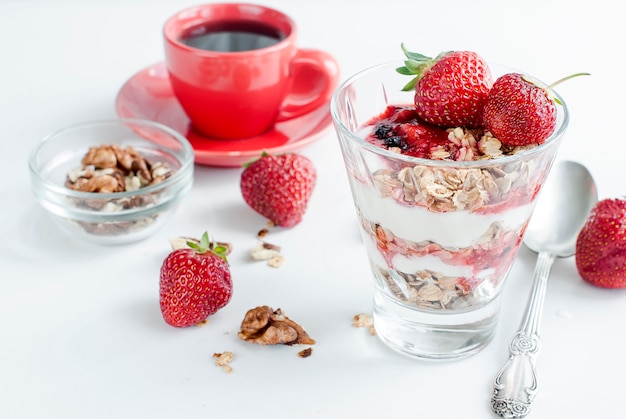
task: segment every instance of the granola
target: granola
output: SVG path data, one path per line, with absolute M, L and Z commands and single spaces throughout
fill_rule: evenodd
M 261 261 L 266 260 L 269 266 L 277 268 L 281 266 L 284 262 L 284 256 L 280 252 L 280 247 L 264 241 L 259 240 L 256 246 L 251 250 L 250 254 L 253 260 Z
M 376 332 L 374 324 L 372 315 L 365 313 L 360 313 L 352 317 L 352 327 L 363 328 L 367 328 L 370 335 L 375 336 Z
M 384 198 L 391 197 L 407 205 L 418 205 L 423 206 L 434 212 L 444 212 L 464 210 L 473 211 L 494 203 L 512 199 L 517 200 L 523 196 L 534 192 L 529 187 L 529 177 L 531 172 L 526 163 L 507 166 L 508 172 L 497 168 L 475 168 L 437 167 L 421 165 L 409 166 L 398 169 L 386 168 L 375 171 L 372 175 L 373 182 L 380 195 Z
M 256 261 L 267 261 L 268 266 L 275 268 L 283 266 L 285 259 L 281 252 L 280 246 L 262 240 L 269 234 L 270 228 L 274 227 L 273 223 L 268 222 L 267 227 L 260 230 L 257 234 L 257 243 L 255 247 L 251 249 L 250 254 L 251 258 Z
M 352 320 L 352 326 L 355 327 L 368 327 L 372 325 L 373 324 L 373 320 L 372 315 L 364 313 L 360 313 L 356 315 L 355 315 Z
M 226 351 L 222 353 L 214 353 L 213 356 L 216 360 L 216 366 L 221 367 L 222 371 L 228 374 L 232 373 L 233 370 L 230 364 L 232 362 L 234 355 L 231 351 Z

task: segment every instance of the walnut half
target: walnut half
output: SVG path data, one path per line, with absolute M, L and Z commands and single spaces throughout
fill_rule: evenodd
M 259 306 L 248 311 L 243 319 L 238 336 L 242 340 L 263 345 L 270 345 L 283 344 L 287 345 L 304 344 L 315 344 L 315 340 L 310 337 L 300 325 L 290 319 L 282 313 L 281 309 L 274 310 L 268 306 Z

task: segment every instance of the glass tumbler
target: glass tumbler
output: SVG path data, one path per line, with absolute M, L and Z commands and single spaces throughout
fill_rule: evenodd
M 412 105 L 413 93 L 400 91 L 408 79 L 394 70 L 402 63 L 387 63 L 363 71 L 349 78 L 335 93 L 331 102 L 331 113 L 342 152 L 363 242 L 374 278 L 373 315 L 377 335 L 392 349 L 419 359 L 455 359 L 472 355 L 484 348 L 492 339 L 501 307 L 500 294 L 520 246 L 538 195 L 551 167 L 568 123 L 568 112 L 564 101 L 555 93 L 562 105 L 557 105 L 557 125 L 553 134 L 541 146 L 520 148 L 514 153 L 483 160 L 463 161 L 422 159 L 389 151 L 365 140 L 369 132 L 367 123 L 383 112 L 388 105 Z M 494 79 L 511 69 L 490 65 Z

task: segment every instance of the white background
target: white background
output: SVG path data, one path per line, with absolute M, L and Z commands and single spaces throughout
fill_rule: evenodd
M 48 133 L 74 123 L 115 117 L 114 98 L 125 81 L 139 70 L 163 59 L 161 28 L 168 15 L 197 2 L 178 0 L 0 0 L 0 165 L 2 169 L 0 221 L 0 418 L 168 418 L 172 417 L 347 418 L 351 417 L 488 418 L 493 378 L 507 356 L 508 341 L 519 322 L 527 298 L 535 255 L 523 248 L 504 290 L 504 310 L 493 342 L 478 355 L 455 363 L 424 363 L 395 354 L 363 330 L 350 327 L 353 314 L 370 311 L 371 278 L 357 232 L 355 217 L 335 133 L 330 128 L 320 140 L 301 151 L 315 162 L 320 178 L 304 222 L 295 228 L 273 232 L 267 240 L 283 246 L 287 264 L 278 270 L 247 260 L 264 220 L 245 205 L 238 189 L 240 170 L 196 166 L 194 188 L 170 223 L 150 240 L 127 246 L 103 247 L 83 243 L 60 233 L 32 198 L 26 164 L 29 151 Z M 402 57 L 400 43 L 430 56 L 444 50 L 472 49 L 490 61 L 522 69 L 548 82 L 581 70 L 593 75 L 569 81 L 557 89 L 570 105 L 571 123 L 558 158 L 583 161 L 595 177 L 601 197 L 624 196 L 624 86 L 621 48 L 626 35 L 617 2 L 457 0 L 413 1 L 270 0 L 264 3 L 289 13 L 300 25 L 300 45 L 329 51 L 341 63 L 342 79 L 366 67 Z M 539 390 L 532 418 L 615 418 L 623 408 L 626 291 L 597 289 L 582 282 L 571 258 L 557 261 L 547 295 L 542 331 L 543 346 L 538 361 Z M 205 230 L 235 246 L 231 261 L 235 286 L 233 300 L 202 328 L 176 329 L 164 324 L 158 306 L 158 269 L 169 248 L 166 238 L 177 235 L 198 235 Z M 236 334 L 246 309 L 263 304 L 281 308 L 318 340 L 309 359 L 298 358 L 297 347 L 261 347 L 238 340 Z M 234 351 L 233 374 L 227 375 L 214 365 L 213 352 Z

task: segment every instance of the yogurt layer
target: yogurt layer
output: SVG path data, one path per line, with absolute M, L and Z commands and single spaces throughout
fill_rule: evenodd
M 426 208 L 419 206 L 410 206 L 399 202 L 392 197 L 381 197 L 380 193 L 373 187 L 353 179 L 352 186 L 355 201 L 362 216 L 370 222 L 379 224 L 399 238 L 416 242 L 431 241 L 447 248 L 460 248 L 472 246 L 478 238 L 488 232 L 493 224 L 497 223 L 506 230 L 521 230 L 532 208 L 532 204 L 521 205 L 517 207 L 507 208 L 498 213 L 480 213 L 467 211 L 433 212 Z

